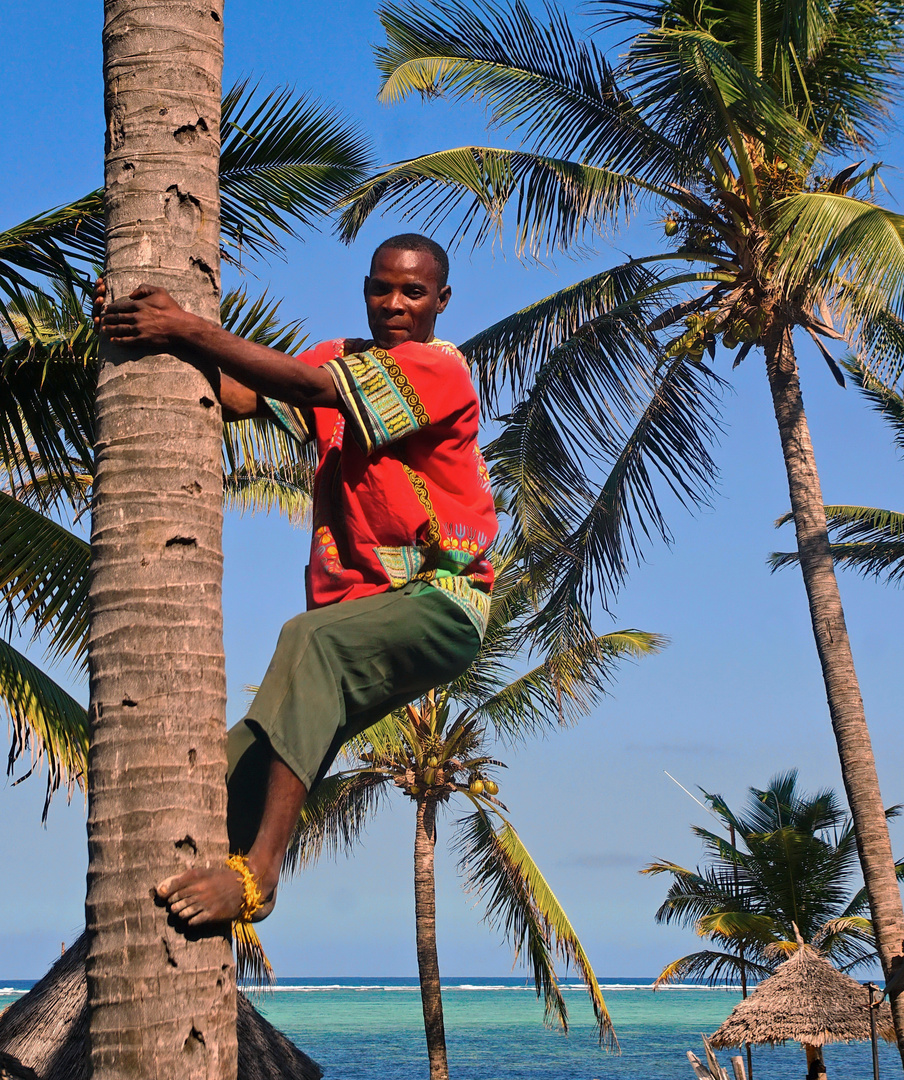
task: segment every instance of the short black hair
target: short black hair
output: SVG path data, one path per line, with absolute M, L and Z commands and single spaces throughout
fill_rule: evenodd
M 449 260 L 448 255 L 444 248 L 429 237 L 414 233 L 404 233 L 389 238 L 380 243 L 374 252 L 371 261 L 371 274 L 377 257 L 382 250 L 389 249 L 408 251 L 421 251 L 430 254 L 436 263 L 437 271 L 437 282 L 440 289 L 446 286 L 449 273 Z

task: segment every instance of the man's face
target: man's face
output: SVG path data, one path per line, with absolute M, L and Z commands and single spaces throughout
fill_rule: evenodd
M 378 346 L 388 349 L 408 341 L 427 342 L 433 338 L 435 317 L 445 309 L 451 296 L 451 288 L 447 285 L 440 289 L 437 279 L 437 265 L 432 255 L 425 251 L 409 251 L 390 248 L 384 248 L 378 252 L 371 269 L 371 274 L 365 278 L 364 291 L 369 328 Z

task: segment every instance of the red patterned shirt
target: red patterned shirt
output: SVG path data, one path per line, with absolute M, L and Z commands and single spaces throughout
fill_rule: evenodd
M 344 339 L 320 344 L 297 359 L 330 370 L 341 401 L 341 410 L 325 408 L 300 410 L 269 398 L 267 403 L 284 428 L 301 441 L 316 438 L 319 462 L 315 478 L 312 550 L 308 578 L 308 606 L 314 607 L 371 595 L 421 579 L 442 590 L 466 611 L 481 634 L 485 631 L 493 571 L 486 553 L 498 530 L 487 470 L 477 443 L 479 407 L 465 358 L 453 345 L 435 339 L 428 344 L 408 342 L 387 351 L 370 344 L 366 352 L 344 355 Z

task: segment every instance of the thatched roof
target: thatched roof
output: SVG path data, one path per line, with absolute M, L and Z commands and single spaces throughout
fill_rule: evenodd
M 849 976 L 835 968 L 812 947 L 802 944 L 791 958 L 782 964 L 773 975 L 760 984 L 747 999 L 740 1002 L 710 1040 L 713 1047 L 720 1049 L 746 1044 L 776 1044 L 790 1040 L 813 1046 L 821 1046 L 827 1043 L 863 1041 L 870 1038 L 868 989 Z M 877 1011 L 877 1032 L 891 1043 L 895 1038 L 890 1006 L 885 1002 Z
M 16 1001 L 0 1015 L 0 1078 L 15 1080 L 88 1080 L 89 1065 L 86 1050 L 88 1012 L 85 964 L 88 948 L 87 934 L 83 934 L 28 994 Z M 318 1080 L 323 1075 L 320 1067 L 263 1018 L 243 995 L 239 994 L 237 1022 L 238 1042 L 238 1080 Z

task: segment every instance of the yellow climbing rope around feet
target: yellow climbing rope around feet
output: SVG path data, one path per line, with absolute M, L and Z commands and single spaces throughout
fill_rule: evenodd
M 237 853 L 226 859 L 226 867 L 241 875 L 243 887 L 243 899 L 238 918 L 242 921 L 248 921 L 258 910 L 264 906 L 264 898 L 257 880 L 248 865 L 245 856 Z

